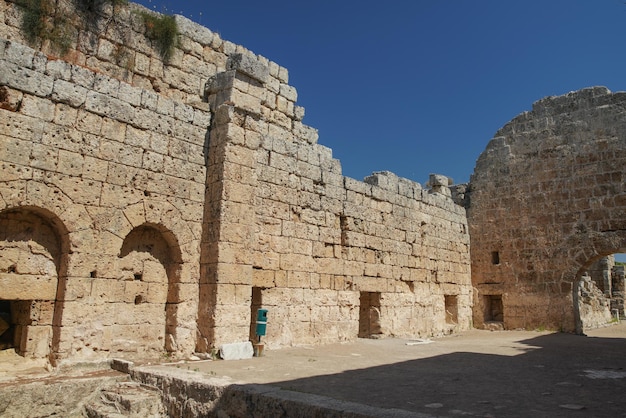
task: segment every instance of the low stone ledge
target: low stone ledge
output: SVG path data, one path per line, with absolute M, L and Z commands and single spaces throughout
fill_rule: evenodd
M 368 418 L 372 417 L 391 418 L 425 418 L 433 416 L 399 409 L 385 409 L 352 402 L 338 400 L 323 396 L 285 390 L 271 385 L 253 384 L 238 384 L 224 378 L 206 377 L 199 373 L 162 366 L 147 366 L 133 369 L 133 379 L 161 389 L 166 409 L 170 415 L 191 417 L 238 416 L 330 417 L 335 418 Z

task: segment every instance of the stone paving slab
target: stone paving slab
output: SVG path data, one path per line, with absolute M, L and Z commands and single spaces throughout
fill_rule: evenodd
M 219 377 L 240 385 L 261 384 L 296 392 L 323 396 L 342 401 L 358 403 L 378 408 L 402 410 L 439 416 L 534 417 L 565 417 L 576 416 L 615 417 L 626 416 L 626 324 L 622 324 L 587 332 L 587 337 L 561 333 L 522 331 L 470 331 L 460 335 L 428 340 L 383 339 L 379 340 L 361 339 L 353 343 L 265 351 L 264 357 L 235 361 L 206 361 L 175 364 L 169 366 L 190 370 L 205 376 Z

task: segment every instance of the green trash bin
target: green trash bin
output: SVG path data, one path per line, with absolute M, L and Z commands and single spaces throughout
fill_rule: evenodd
M 258 309 L 257 313 L 256 330 L 256 335 L 260 337 L 261 336 L 266 336 L 267 318 L 268 309 L 264 309 L 260 308 L 262 309 Z

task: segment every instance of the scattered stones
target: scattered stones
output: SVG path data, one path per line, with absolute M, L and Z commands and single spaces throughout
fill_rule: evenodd
M 430 339 L 414 339 L 416 340 L 412 340 L 408 341 L 405 343 L 407 346 L 420 345 L 433 343 L 434 341 Z
M 565 387 L 581 387 L 582 385 L 577 383 L 565 381 L 563 382 L 556 383 L 556 386 Z

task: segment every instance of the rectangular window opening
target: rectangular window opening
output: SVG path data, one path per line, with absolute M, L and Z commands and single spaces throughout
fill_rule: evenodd
M 447 324 L 458 324 L 458 299 L 457 295 L 444 295 L 445 305 L 445 316 Z
M 380 321 L 381 311 L 381 292 L 360 292 L 359 324 L 359 338 L 375 338 L 383 333 L 382 332 Z
M 502 295 L 484 295 L 484 322 L 503 322 L 503 308 Z
M 500 263 L 500 259 L 499 252 L 497 251 L 493 251 L 491 254 L 492 264 L 495 265 L 499 265 Z

